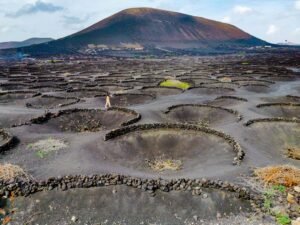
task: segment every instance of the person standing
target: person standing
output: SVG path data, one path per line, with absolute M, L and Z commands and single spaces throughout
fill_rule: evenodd
M 106 110 L 111 107 L 110 96 L 111 95 L 107 94 L 105 100 L 106 98 L 105 108 Z

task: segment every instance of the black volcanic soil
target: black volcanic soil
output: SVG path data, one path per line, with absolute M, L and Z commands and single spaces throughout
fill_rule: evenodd
M 57 220 L 61 224 L 70 224 L 72 216 L 82 215 L 82 209 L 90 209 L 82 216 L 78 217 L 77 224 L 119 224 L 138 225 L 142 223 L 174 225 L 185 223 L 195 223 L 195 216 L 206 220 L 215 219 L 217 211 L 221 215 L 237 215 L 241 212 L 245 213 L 251 211 L 249 203 L 235 198 L 233 194 L 219 191 L 204 190 L 208 197 L 204 198 L 201 196 L 193 196 L 189 193 L 183 192 L 176 192 L 168 193 L 158 192 L 156 196 L 152 197 L 147 193 L 143 191 L 127 187 L 118 187 L 113 188 L 109 187 L 99 188 L 70 190 L 65 192 L 55 191 L 48 193 L 43 192 L 35 195 L 29 198 L 22 198 L 16 199 L 13 203 L 14 206 L 23 210 L 17 212 L 13 217 L 14 224 L 22 224 L 26 221 L 31 221 L 31 223 L 47 224 L 57 224 Z
M 67 175 L 117 174 L 146 179 L 199 179 L 203 178 L 227 181 L 250 188 L 243 177 L 248 177 L 254 167 L 266 166 L 274 164 L 288 164 L 299 166 L 299 161 L 285 157 L 285 148 L 290 147 L 300 148 L 300 124 L 295 120 L 288 122 L 279 121 L 259 122 L 244 126 L 248 119 L 286 117 L 290 120 L 294 117 L 298 117 L 299 106 L 286 106 L 287 103 L 299 104 L 300 74 L 287 68 L 292 67 L 300 68 L 299 63 L 300 56 L 295 53 L 249 55 L 247 56 L 187 57 L 156 59 L 78 58 L 74 60 L 66 58 L 55 63 L 45 60 L 38 60 L 34 63 L 16 62 L 12 64 L 0 63 L 0 81 L 15 83 L 16 78 L 25 80 L 53 76 L 54 79 L 69 86 L 49 87 L 38 96 L 31 96 L 34 93 L 0 94 L 0 128 L 4 128 L 20 140 L 18 145 L 13 146 L 0 156 L 0 162 L 19 165 L 37 181 L 44 181 L 51 177 L 59 177 Z M 201 219 L 205 220 L 205 224 L 251 224 L 238 210 L 239 206 L 249 210 L 249 201 L 244 202 L 232 193 L 209 188 L 206 192 L 208 196 L 193 196 L 189 193 L 172 191 L 168 193 L 149 193 L 123 185 L 98 188 L 69 190 L 65 192 L 57 189 L 15 198 L 16 213 L 8 216 L 12 218 L 11 224 L 22 224 L 25 220 L 32 224 L 72 224 L 72 215 L 78 217 L 78 224 L 93 224 L 102 223 L 108 220 L 107 224 L 136 224 L 145 223 L 180 224 L 187 219 L 187 224 L 202 224 Z M 232 137 L 241 147 L 246 154 L 239 166 L 231 164 L 235 155 L 231 146 L 222 137 L 198 131 L 170 129 L 139 130 L 105 141 L 105 135 L 112 129 L 123 127 L 130 129 L 123 123 L 138 116 L 124 112 L 104 111 L 104 95 L 95 96 L 109 80 L 109 86 L 122 87 L 122 93 L 112 93 L 111 101 L 113 106 L 121 106 L 135 111 L 141 115 L 141 120 L 132 121 L 139 125 L 158 123 L 182 123 L 196 125 L 196 121 L 208 121 L 205 125 Z M 221 86 L 218 78 L 232 76 L 232 84 L 236 78 L 247 80 L 269 80 L 267 91 L 248 89 L 241 85 L 232 85 L 233 89 Z M 175 89 L 164 89 L 152 87 L 155 79 L 156 85 L 170 75 L 179 80 L 186 79 L 196 82 L 196 87 L 182 92 Z M 42 156 L 28 147 L 33 143 L 49 139 L 63 140 L 66 144 L 65 148 Z M 182 161 L 182 168 L 176 171 L 168 170 L 161 172 L 149 168 L 147 161 L 157 158 Z M 98 89 L 96 93 L 88 91 L 75 91 L 78 102 L 60 107 L 50 107 L 65 103 L 56 100 L 66 99 L 79 84 L 81 90 Z M 86 113 L 63 114 L 49 119 L 46 115 L 59 115 L 59 111 L 76 109 L 86 111 Z M 169 107 L 183 104 L 200 105 L 210 105 L 215 107 L 190 107 L 176 108 L 165 114 Z M 218 86 L 214 87 L 206 87 L 195 80 L 215 80 Z M 60 97 L 47 102 L 40 101 L 43 95 Z M 126 82 L 121 84 L 120 80 L 134 81 L 137 85 L 128 84 L 128 89 L 124 88 Z M 256 106 L 267 103 L 283 103 L 283 106 Z M 33 124 L 31 118 L 42 117 L 45 121 Z M 218 219 L 216 215 L 225 213 L 234 217 Z M 36 108 L 25 107 L 27 102 L 36 103 Z M 257 221 L 252 224 L 272 224 L 268 222 Z M 228 112 L 232 110 L 241 116 L 239 122 L 237 115 Z M 198 221 L 192 221 L 197 215 Z M 13 209 L 12 203 L 8 208 Z M 150 93 L 144 93 L 148 89 Z

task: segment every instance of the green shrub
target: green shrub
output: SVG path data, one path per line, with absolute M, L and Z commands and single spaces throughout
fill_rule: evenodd
M 273 188 L 273 190 L 280 191 L 278 192 L 284 193 L 286 191 L 286 187 L 283 185 L 274 185 Z
M 43 159 L 47 157 L 48 153 L 42 150 L 40 150 L 36 152 L 36 154 L 39 158 Z
M 174 87 L 179 88 L 183 90 L 185 90 L 189 88 L 190 87 L 192 86 L 189 83 L 180 81 L 178 80 L 166 80 L 164 81 L 161 83 L 160 82 L 160 86 L 165 87 Z
M 277 215 L 276 216 L 276 220 L 278 224 L 283 225 L 289 225 L 291 222 L 291 220 L 288 215 L 279 214 Z
M 266 210 L 270 212 L 272 205 L 272 200 L 275 194 L 273 189 L 267 189 L 264 193 L 264 202 L 263 206 Z

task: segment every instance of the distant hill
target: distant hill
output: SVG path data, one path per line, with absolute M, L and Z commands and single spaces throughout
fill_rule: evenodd
M 7 42 L 0 42 L 0 49 L 4 49 L 15 48 L 24 47 L 32 45 L 39 44 L 52 41 L 55 39 L 49 38 L 31 38 L 24 41 L 16 42 L 17 41 Z
M 207 19 L 201 17 L 197 17 L 175 12 L 168 11 L 150 8 L 132 8 L 124 10 L 109 17 L 79 32 L 61 39 L 47 43 L 19 49 L 19 51 L 32 54 L 37 53 L 51 53 L 55 54 L 67 52 L 76 52 L 83 49 L 96 48 L 104 49 L 133 48 L 141 49 L 144 48 L 153 48 L 192 49 L 224 49 L 231 48 L 248 47 L 269 44 L 249 34 L 232 25 Z

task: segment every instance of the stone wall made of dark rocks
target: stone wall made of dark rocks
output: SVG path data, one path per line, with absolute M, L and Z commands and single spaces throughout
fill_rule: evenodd
M 23 79 L 21 82 L 24 82 L 22 83 L 19 82 L 21 81 L 15 80 L 14 81 L 10 81 L 6 83 L 0 83 L 0 88 L 5 89 L 17 86 L 18 87 L 22 87 L 22 89 L 24 89 L 28 88 L 29 84 L 25 83 Z
M 137 122 L 142 118 L 140 114 L 133 110 L 126 108 L 112 107 L 107 110 L 112 111 L 118 111 L 128 113 L 134 115 L 132 116 L 136 116 L 134 118 L 122 123 L 121 126 L 127 126 L 133 124 Z
M 293 98 L 299 100 L 300 100 L 300 96 L 290 95 L 285 96 L 289 98 Z
M 41 93 L 32 91 L 27 91 L 23 90 L 25 91 L 17 90 L 19 91 L 8 91 L 0 92 L 0 95 L 13 94 L 27 94 L 29 93 L 33 95 L 30 97 L 34 97 L 41 96 Z
M 78 89 L 68 89 L 67 91 L 68 93 L 77 92 L 82 92 L 80 91 L 85 92 L 90 92 L 88 91 L 94 92 L 96 91 L 102 94 L 99 94 L 100 96 L 109 94 L 108 93 L 107 91 L 101 89 L 91 88 L 86 89 L 88 88 L 80 88 Z M 96 96 L 97 95 L 93 96 L 96 97 Z
M 21 196 L 28 196 L 35 193 L 43 191 L 60 190 L 65 191 L 69 189 L 82 188 L 87 188 L 108 186 L 123 185 L 133 188 L 140 189 L 154 196 L 156 191 L 170 192 L 171 191 L 190 191 L 194 195 L 201 195 L 203 191 L 202 189 L 208 188 L 226 191 L 236 193 L 238 198 L 246 200 L 251 200 L 254 205 L 258 208 L 262 206 L 264 200 L 258 193 L 246 188 L 226 181 L 216 180 L 210 180 L 205 178 L 199 179 L 179 179 L 165 180 L 160 178 L 156 179 L 152 179 L 136 178 L 128 176 L 109 174 L 103 175 L 91 175 L 89 176 L 81 175 L 58 177 L 52 177 L 44 181 L 36 181 L 32 180 L 26 181 L 20 178 L 16 178 L 6 181 L 0 180 L 0 197 Z
M 29 86 L 28 89 L 39 89 L 46 88 L 50 88 L 54 90 L 61 90 L 61 91 L 64 89 L 55 85 L 41 85 L 37 84 L 39 85 L 35 84 L 32 84 L 32 86 Z
M 104 83 L 106 84 L 102 84 L 96 85 L 100 87 L 110 86 L 114 86 L 124 88 L 124 90 L 129 90 L 134 88 L 129 86 L 113 83 Z
M 283 102 L 279 102 L 277 103 L 269 103 L 259 104 L 255 107 L 260 108 L 265 107 L 280 106 L 286 106 L 299 107 L 300 105 L 300 103 L 292 103 L 288 102 L 288 103 Z
M 182 92 L 183 92 L 185 91 L 181 89 L 176 87 L 171 87 L 157 86 L 145 86 L 140 89 L 145 90 L 153 88 L 163 89 L 178 90 Z
M 4 153 L 3 152 L 8 150 L 16 144 L 17 144 L 18 141 L 16 137 L 15 137 L 5 130 L 1 129 L 0 131 L 0 135 L 3 137 L 4 141 L 5 142 L 1 145 L 0 146 L 0 153 Z
M 229 84 L 235 87 L 236 88 L 240 87 L 239 86 L 239 84 L 237 83 L 228 82 L 224 82 L 216 81 L 217 82 L 205 83 L 200 83 L 200 86 L 204 88 L 209 88 L 214 87 L 223 88 L 221 89 L 226 88 L 233 89 L 234 91 L 234 88 L 232 88 L 227 86 L 225 86 Z M 216 85 L 216 84 L 219 86 L 213 86 L 211 85 Z
M 271 84 L 275 84 L 275 82 L 273 81 L 262 79 L 258 79 L 252 78 L 254 79 L 242 79 L 238 80 L 240 79 L 236 79 L 232 82 L 248 82 L 246 81 L 251 82 L 257 82 L 257 84 L 262 84 L 259 82 L 263 82 Z
M 288 80 L 296 80 L 297 78 L 297 76 L 293 75 L 265 75 L 260 77 L 263 78 L 270 79 L 274 78 L 278 78 L 287 79 L 288 77 Z
M 167 114 L 172 110 L 176 108 L 188 106 L 195 107 L 203 107 L 217 109 L 222 110 L 235 115 L 238 119 L 238 121 L 239 121 L 243 119 L 243 116 L 239 114 L 239 112 L 235 110 L 221 107 L 217 106 L 214 106 L 206 104 L 180 104 L 176 105 L 173 105 L 167 108 L 167 110 L 163 113 Z
M 74 100 L 71 102 L 63 104 L 60 104 L 56 107 L 63 107 L 75 104 L 79 102 L 81 100 L 77 98 L 63 97 L 57 96 L 47 95 L 43 95 L 40 97 L 45 98 L 53 98 L 63 100 Z M 29 108 L 33 106 L 29 103 L 28 104 L 27 102 L 26 107 L 30 107 Z
M 253 83 L 249 84 L 243 84 L 239 86 L 246 87 L 265 87 L 270 88 L 270 86 L 264 84 L 258 83 L 256 84 Z
M 231 91 L 233 91 L 234 93 L 235 89 L 234 88 L 224 87 L 214 87 L 200 86 L 196 86 L 194 87 L 190 87 L 188 90 L 200 88 L 206 89 L 204 88 L 209 89 L 216 89 L 214 90 L 221 89 Z
M 140 97 L 146 96 L 151 97 L 153 99 L 157 98 L 155 96 L 150 94 L 146 94 L 132 93 L 116 93 L 118 94 L 114 94 L 114 96 L 142 96 Z
M 248 102 L 248 100 L 244 98 L 233 96 L 220 96 L 216 98 L 215 99 L 215 100 L 224 99 L 231 99 L 238 100 L 246 102 Z
M 163 124 L 156 123 L 154 124 L 150 124 L 134 125 L 126 127 L 113 130 L 109 132 L 105 135 L 105 141 L 136 131 L 139 131 L 155 129 L 171 129 L 190 130 L 208 133 L 222 138 L 229 144 L 233 147 L 233 151 L 235 152 L 236 156 L 233 161 L 234 166 L 235 165 L 240 165 L 241 161 L 244 159 L 245 153 L 242 149 L 238 142 L 234 140 L 234 138 L 229 135 L 222 132 L 207 127 L 184 124 L 179 123 L 175 124 L 167 124 L 169 123 Z
M 249 126 L 255 123 L 266 122 L 283 122 L 296 123 L 300 123 L 300 119 L 294 118 L 279 117 L 275 117 L 273 118 L 261 118 L 250 120 L 249 120 L 243 125 L 245 126 Z

